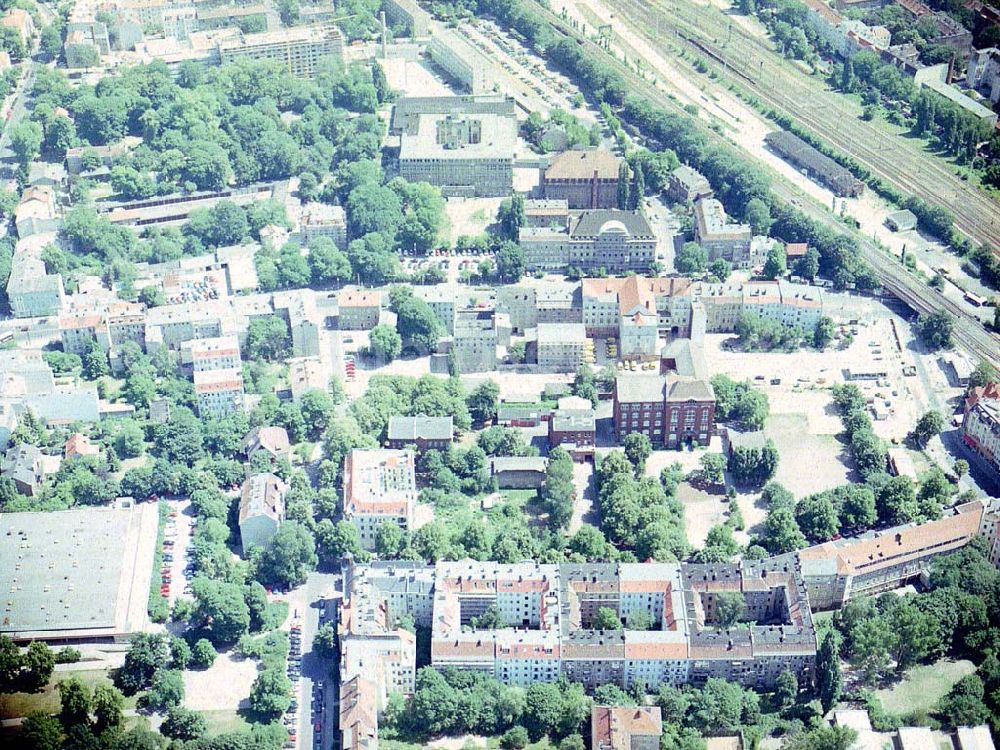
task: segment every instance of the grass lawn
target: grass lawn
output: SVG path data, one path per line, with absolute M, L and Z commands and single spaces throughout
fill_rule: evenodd
M 500 495 L 507 501 L 521 507 L 538 499 L 538 491 L 534 489 L 506 489 L 500 491 Z
M 42 711 L 48 713 L 56 713 L 60 708 L 60 697 L 56 686 L 59 681 L 76 677 L 92 690 L 98 684 L 111 684 L 106 671 L 102 669 L 53 673 L 52 681 L 39 693 L 16 693 L 0 695 L 0 718 L 11 718 L 22 717 L 34 711 Z M 129 710 L 136 707 L 137 696 L 125 697 L 124 707 Z
M 207 725 L 207 735 L 212 736 L 227 733 L 249 730 L 250 724 L 239 715 L 236 710 L 221 710 L 217 711 L 208 711 L 198 712 L 205 718 Z
M 941 660 L 934 664 L 917 666 L 907 671 L 902 680 L 891 687 L 877 691 L 877 695 L 886 711 L 896 714 L 906 714 L 921 710 L 926 711 L 931 710 L 959 679 L 975 672 L 975 665 L 967 660 L 954 661 L 950 660 Z

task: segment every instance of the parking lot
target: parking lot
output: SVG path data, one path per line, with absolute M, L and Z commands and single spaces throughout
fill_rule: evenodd
M 161 593 L 165 593 L 171 606 L 182 596 L 190 595 L 190 580 L 194 574 L 193 551 L 191 545 L 197 521 L 189 499 L 165 501 L 170 509 L 165 531 L 163 563 L 161 573 L 164 583 Z

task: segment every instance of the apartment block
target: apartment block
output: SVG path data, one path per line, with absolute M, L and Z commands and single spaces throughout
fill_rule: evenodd
M 596 413 L 589 400 L 573 396 L 560 398 L 557 407 L 552 413 L 548 422 L 548 443 L 550 447 L 562 446 L 576 461 L 592 460 L 596 443 Z
M 515 564 L 470 561 L 442 562 L 435 565 L 433 587 L 426 586 L 427 567 L 394 565 L 390 577 L 381 569 L 355 568 L 348 576 L 355 584 L 345 595 L 351 616 L 355 616 L 353 601 L 363 600 L 379 624 L 392 624 L 403 614 L 411 614 L 418 625 L 426 621 L 432 628 L 431 658 L 433 666 L 483 671 L 506 683 L 520 686 L 567 677 L 590 689 L 611 682 L 625 689 L 654 689 L 661 684 L 679 685 L 719 675 L 750 687 L 770 688 L 784 669 L 791 669 L 802 679 L 809 679 L 814 667 L 816 644 L 806 591 L 793 556 L 739 565 L 692 565 L 675 563 Z M 722 590 L 743 594 L 749 625 L 729 629 L 719 625 L 714 603 Z M 593 628 L 598 610 L 611 608 L 623 622 L 623 630 L 604 631 Z M 504 625 L 495 629 L 478 627 L 478 621 L 488 610 L 495 611 Z M 743 642 L 739 652 L 730 653 L 726 645 L 735 638 Z M 629 629 L 629 622 L 642 619 L 644 630 Z M 400 589 L 413 594 L 405 599 L 397 594 Z
M 265 547 L 275 535 L 285 516 L 285 505 L 284 501 L 288 488 L 282 480 L 272 473 L 253 474 L 243 484 L 240 498 L 238 522 L 244 556 L 248 556 L 253 547 Z
M 591 710 L 591 750 L 659 750 L 661 737 L 663 732 L 660 707 L 654 706 L 609 706 L 595 705 Z
M 379 528 L 384 522 L 395 523 L 405 530 L 412 529 L 417 495 L 415 475 L 415 454 L 409 450 L 376 449 L 372 450 L 352 450 L 345 460 L 343 482 L 343 501 L 344 517 L 358 528 L 361 544 L 366 550 L 374 550 Z
M 583 364 L 587 338 L 583 323 L 564 324 L 558 323 L 541 323 L 536 327 L 537 363 L 540 367 L 553 372 L 575 372 Z
M 435 450 L 445 451 L 452 445 L 454 434 L 453 418 L 449 416 L 430 417 L 425 415 L 405 416 L 390 416 L 387 429 L 387 444 L 389 448 L 402 449 L 408 446 L 415 446 L 418 451 Z
M 338 319 L 338 329 L 343 330 L 369 330 L 378 325 L 381 309 L 381 293 L 376 290 L 343 290 L 338 294 L 337 303 L 339 312 Z
M 182 343 L 180 361 L 182 365 L 190 367 L 194 372 L 225 369 L 229 370 L 238 368 L 242 366 L 239 342 L 236 336 L 231 335 L 217 337 L 193 339 Z
M 707 332 L 732 332 L 743 314 L 753 314 L 763 319 L 801 328 L 806 331 L 811 331 L 824 313 L 824 299 L 822 291 L 815 287 L 781 280 L 777 281 L 714 284 L 698 283 L 692 289 L 692 296 L 704 309 Z
M 251 34 L 242 34 L 238 38 L 220 42 L 218 46 L 221 63 L 226 64 L 244 59 L 257 61 L 272 60 L 280 63 L 296 78 L 312 78 L 321 60 L 326 57 L 343 59 L 344 40 L 339 30 L 335 26 L 315 25 Z
M 421 8 L 415 0 L 385 0 L 382 4 L 388 24 L 393 27 L 401 29 L 413 38 L 423 38 L 428 35 L 431 17 L 426 11 Z
M 813 610 L 839 609 L 851 599 L 891 591 L 918 579 L 928 572 L 932 559 L 964 547 L 978 535 L 983 527 L 985 509 L 982 502 L 976 500 L 947 510 L 942 518 L 922 524 L 910 524 L 879 531 L 873 531 L 856 538 L 839 539 L 810 547 L 798 553 L 803 577 Z
M 244 406 L 244 388 L 242 368 L 230 368 L 195 371 L 193 375 L 194 386 L 199 415 L 217 418 L 221 418 L 243 410 Z
M 497 350 L 500 340 L 500 333 L 497 319 L 498 315 L 495 310 L 470 309 L 456 311 L 455 315 L 451 351 L 455 365 L 461 373 L 489 372 L 496 369 L 497 361 Z
M 329 237 L 340 250 L 347 250 L 347 236 L 346 215 L 342 206 L 333 206 L 318 202 L 312 202 L 303 208 L 299 221 L 301 238 L 307 247 L 314 240 L 320 237 Z
M 990 383 L 985 386 L 973 388 L 965 401 L 962 428 L 963 439 L 966 445 L 985 460 L 995 477 L 1000 477 L 1000 383 Z
M 512 332 L 522 334 L 529 328 L 535 328 L 541 324 L 577 324 L 582 322 L 580 287 L 579 282 L 539 280 L 526 279 L 521 284 L 501 286 L 497 291 L 497 309 L 509 315 Z
M 702 198 L 695 203 L 694 212 L 695 221 L 694 232 L 695 241 L 708 251 L 710 260 L 723 259 L 736 263 L 749 256 L 752 233 L 749 225 L 729 222 L 721 202 L 713 198 Z
M 683 203 L 696 201 L 702 198 L 710 198 L 713 193 L 711 186 L 707 178 L 693 168 L 683 165 L 674 169 L 670 176 L 667 188 L 667 197 L 674 201 Z
M 475 95 L 490 92 L 494 86 L 491 74 L 493 66 L 483 53 L 466 40 L 457 30 L 441 27 L 436 29 L 426 50 L 433 61 L 452 78 Z

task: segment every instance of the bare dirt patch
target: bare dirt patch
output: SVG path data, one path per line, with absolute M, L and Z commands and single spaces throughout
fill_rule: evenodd
M 249 697 L 251 685 L 257 674 L 257 663 L 251 659 L 236 658 L 231 652 L 219 655 L 210 669 L 199 671 L 186 670 L 183 675 L 184 679 L 185 695 L 184 705 L 192 710 L 205 711 L 224 711 L 243 706 Z

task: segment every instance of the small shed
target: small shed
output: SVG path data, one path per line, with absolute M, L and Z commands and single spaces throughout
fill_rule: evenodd
M 909 210 L 905 209 L 893 213 L 887 216 L 885 220 L 886 226 L 895 232 L 909 231 L 917 228 L 918 220 L 915 214 Z

